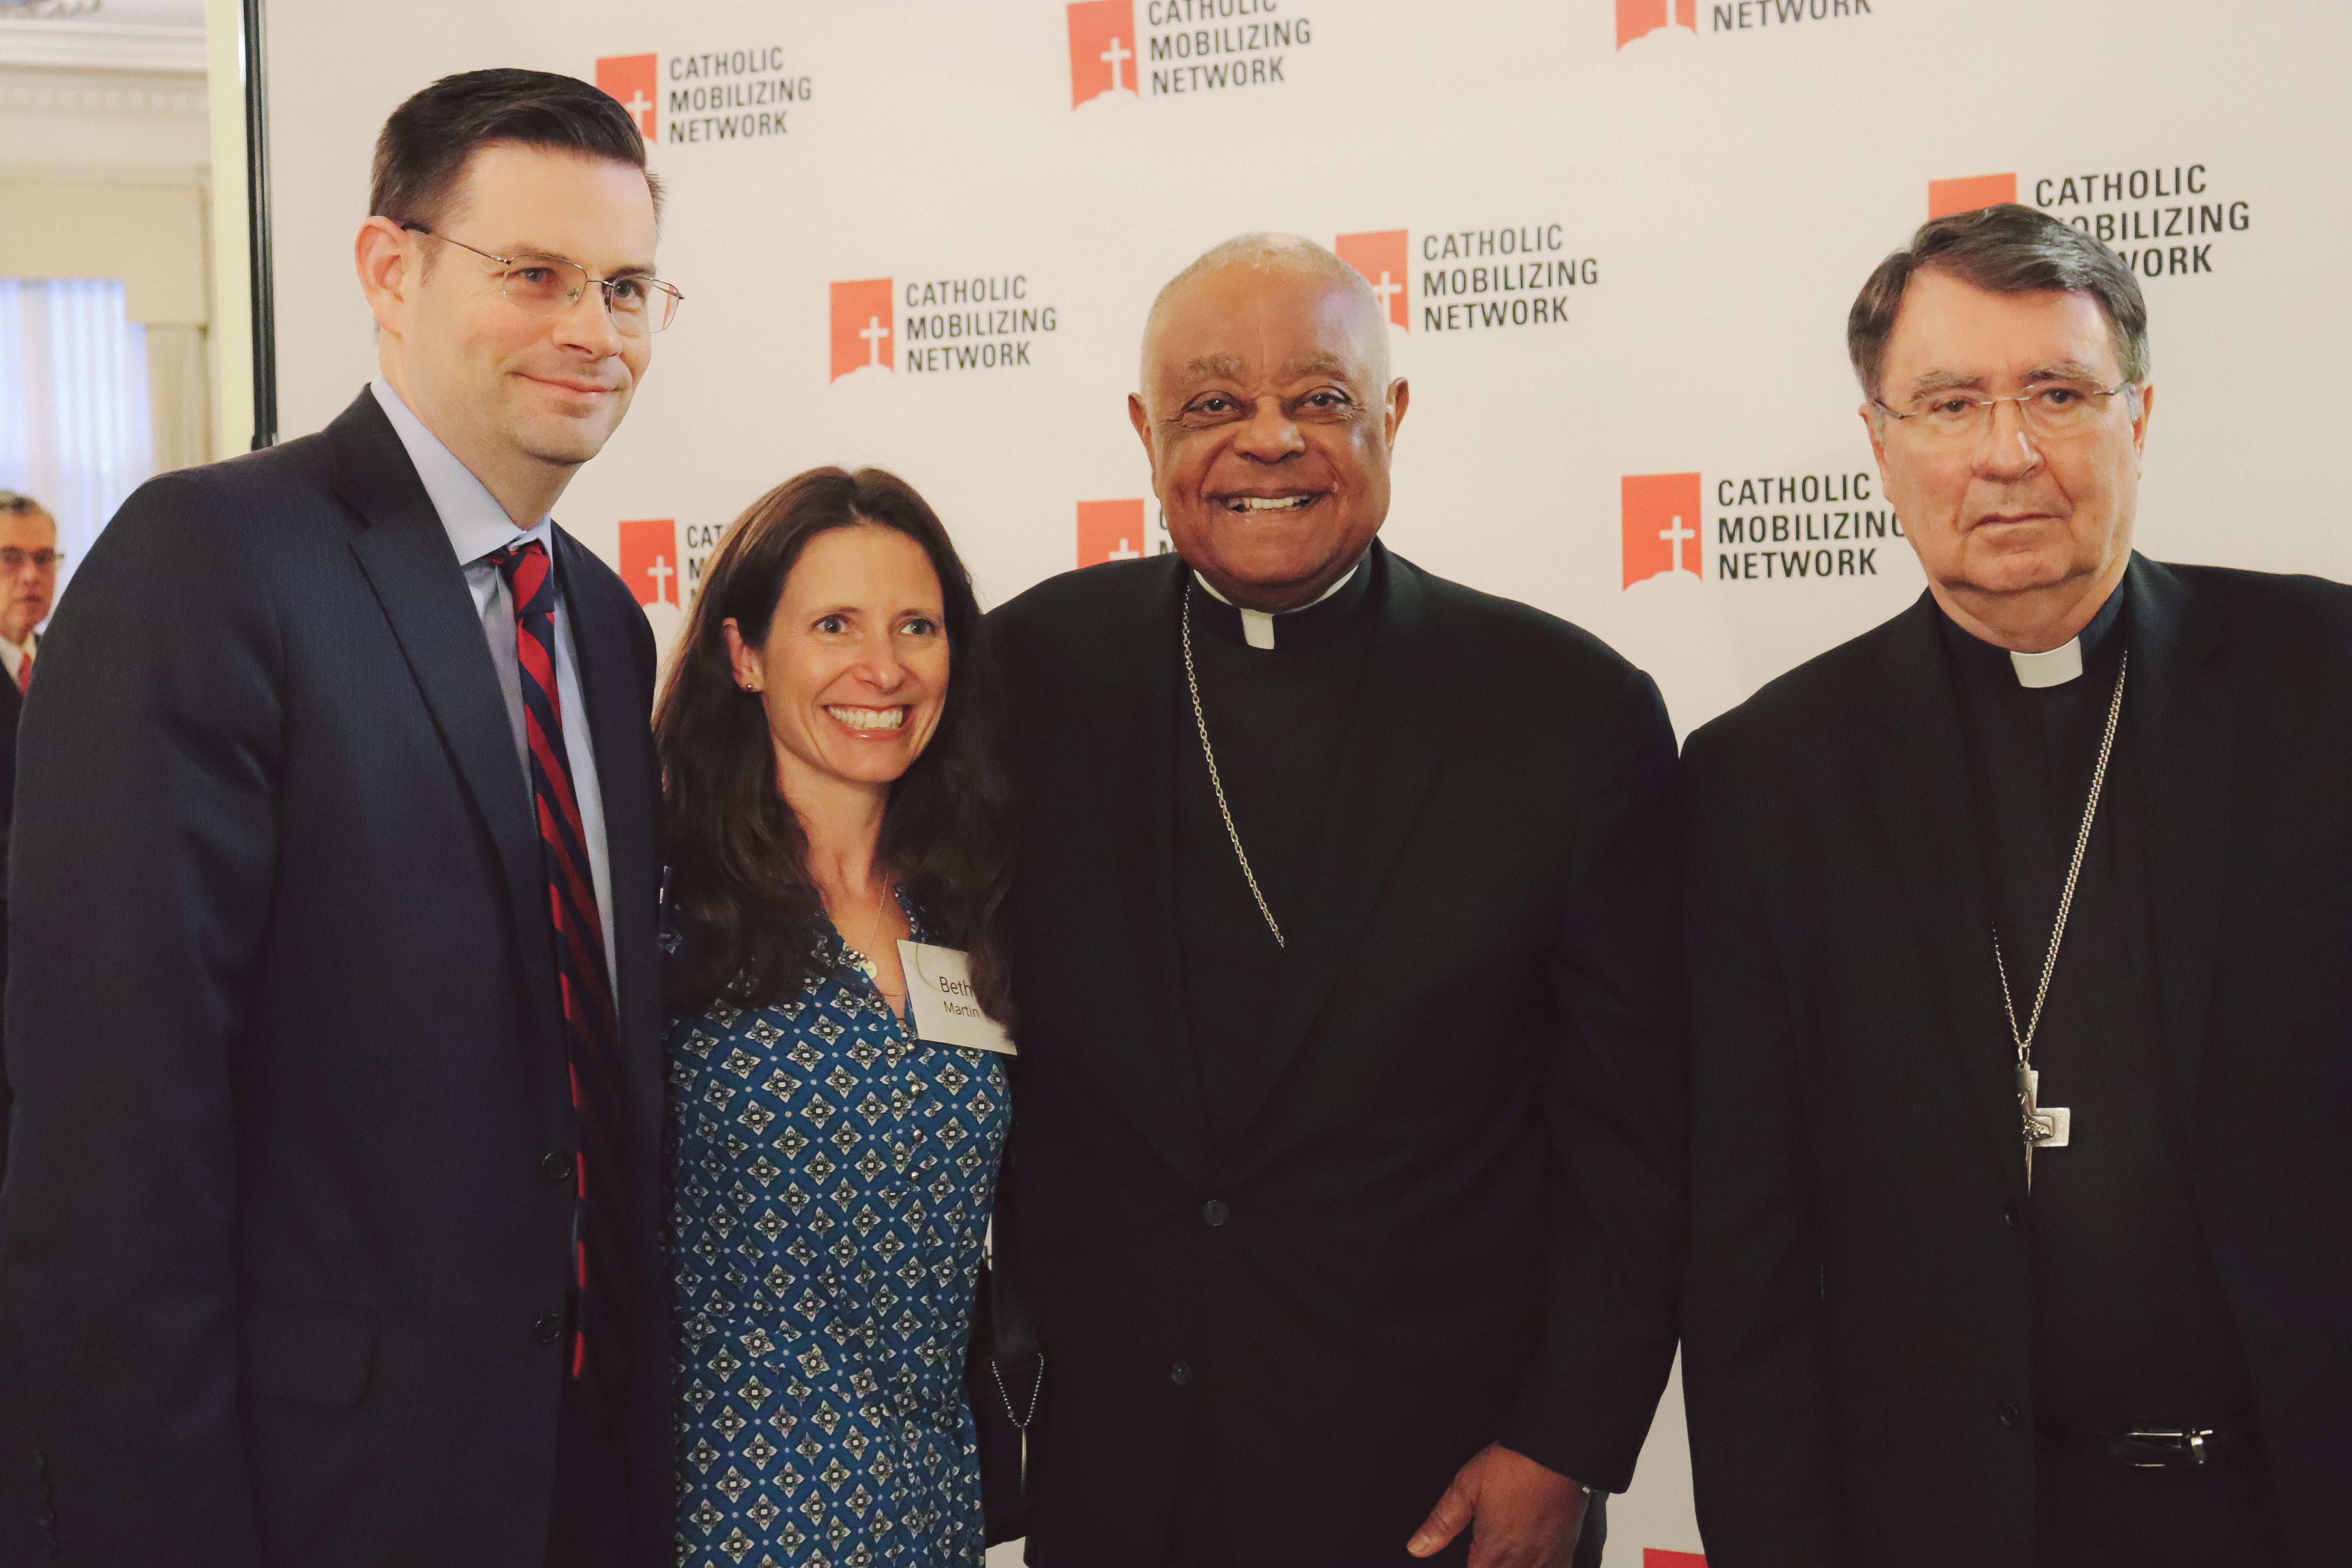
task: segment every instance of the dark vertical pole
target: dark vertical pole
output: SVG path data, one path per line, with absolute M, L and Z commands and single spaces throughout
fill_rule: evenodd
M 244 72 L 248 196 L 254 415 L 252 446 L 256 450 L 274 446 L 278 433 L 273 279 L 268 145 L 268 110 L 263 0 L 243 0 L 241 51 Z

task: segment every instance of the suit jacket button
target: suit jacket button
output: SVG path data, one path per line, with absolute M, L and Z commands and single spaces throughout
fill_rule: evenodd
M 531 1334 L 536 1342 L 542 1345 L 554 1345 L 562 1336 L 562 1321 L 557 1314 L 547 1314 L 538 1318 L 531 1323 Z
M 557 1151 L 544 1154 L 539 1166 L 543 1178 L 551 1184 L 568 1181 L 572 1176 L 574 1169 L 574 1157 L 567 1152 Z
M 2023 1417 L 2020 1407 L 2011 1402 L 2002 1401 L 1997 1406 L 1998 1417 L 2003 1426 L 2014 1430 L 2021 1425 Z
M 1171 1373 L 1171 1382 L 1180 1386 L 1189 1385 L 1193 1379 L 1193 1371 L 1187 1362 L 1179 1359 L 1173 1363 Z
M 1230 1216 L 1230 1206 L 1222 1200 L 1211 1199 L 1202 1206 L 1202 1221 L 1211 1227 L 1222 1226 Z
M 2021 1230 L 2022 1225 L 2021 1215 L 2014 1203 L 2004 1205 L 2003 1215 L 2004 1224 L 2011 1230 Z

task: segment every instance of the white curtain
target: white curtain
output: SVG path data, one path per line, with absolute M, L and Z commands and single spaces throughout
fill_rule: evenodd
M 125 498 L 155 470 L 145 328 L 127 319 L 121 279 L 0 279 L 0 487 L 32 496 L 58 521 L 59 549 L 67 553 L 60 587 Z

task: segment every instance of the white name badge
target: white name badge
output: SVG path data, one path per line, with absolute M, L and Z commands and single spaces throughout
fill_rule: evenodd
M 1017 1053 L 1009 1033 L 987 1016 L 974 996 L 968 971 L 968 955 L 961 950 L 903 940 L 897 942 L 908 990 L 908 999 L 919 1038 L 938 1045 L 987 1050 L 1010 1056 Z

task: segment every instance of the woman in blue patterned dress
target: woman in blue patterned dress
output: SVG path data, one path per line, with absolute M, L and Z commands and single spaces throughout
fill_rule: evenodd
M 713 558 L 656 721 L 668 814 L 670 973 L 670 1246 L 677 1338 L 678 1562 L 691 1568 L 978 1568 L 984 1552 L 975 1429 L 961 1380 L 978 1268 L 1010 1112 L 1000 1057 L 923 1042 L 907 1015 L 900 939 L 965 949 L 977 997 L 992 1018 L 1008 1016 L 999 917 L 1012 867 L 999 701 L 969 580 L 940 523 L 914 490 L 886 472 L 819 469 L 782 485 L 736 521 Z

